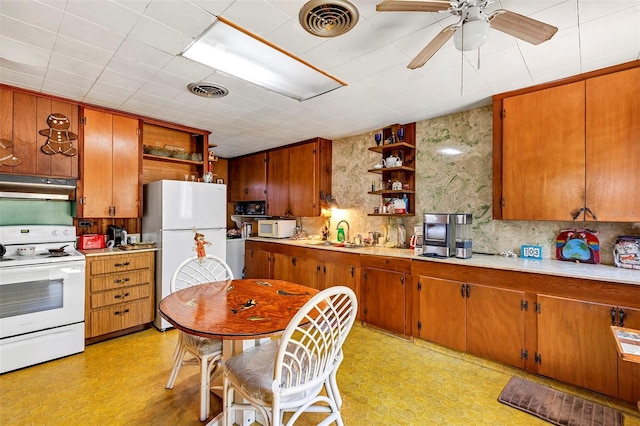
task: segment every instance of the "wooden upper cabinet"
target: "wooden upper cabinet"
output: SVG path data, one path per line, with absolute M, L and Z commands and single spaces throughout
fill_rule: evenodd
M 635 68 L 586 80 L 586 205 L 599 221 L 616 222 L 636 222 L 640 220 L 640 68 Z M 592 215 L 586 215 L 586 220 L 593 220 Z
M 230 160 L 229 169 L 229 195 L 230 201 L 262 201 L 266 199 L 266 153 L 260 153 L 237 158 Z
M 640 222 L 640 197 L 637 189 L 640 175 L 640 60 L 630 63 L 574 77 L 566 81 L 547 84 L 542 88 L 527 89 L 494 97 L 494 218 L 517 220 L 578 220 L 612 222 Z
M 584 82 L 580 82 L 505 98 L 503 102 L 502 177 L 502 219 L 525 220 L 572 220 L 572 215 L 584 206 L 585 145 L 584 140 Z
M 6 149 L 22 162 L 16 166 L 0 165 L 0 173 L 8 173 L 54 177 L 79 178 L 79 155 L 69 156 L 59 153 L 50 155 L 43 152 L 41 147 L 46 144 L 48 137 L 41 135 L 38 131 L 50 129 L 46 119 L 53 113 L 64 114 L 69 120 L 70 124 L 68 131 L 77 136 L 79 127 L 79 108 L 77 104 L 35 95 L 0 86 L 0 137 L 13 145 Z M 78 138 L 71 140 L 74 149 L 78 150 L 79 143 Z
M 322 196 L 331 192 L 331 141 L 317 138 L 306 142 L 270 151 L 267 155 L 267 214 L 275 216 L 288 216 L 309 217 L 320 216 L 323 204 Z
M 81 203 L 79 210 L 79 217 L 94 218 L 134 218 L 139 216 L 140 204 L 140 163 L 139 120 L 94 110 L 84 109 L 82 170 Z

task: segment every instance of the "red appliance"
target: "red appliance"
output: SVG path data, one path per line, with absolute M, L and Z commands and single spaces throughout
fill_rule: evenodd
M 78 245 L 78 250 L 98 249 L 105 248 L 105 242 L 104 235 L 100 234 L 84 234 L 79 236 Z

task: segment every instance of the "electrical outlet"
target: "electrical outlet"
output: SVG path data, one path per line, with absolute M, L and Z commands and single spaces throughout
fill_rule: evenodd
M 81 220 L 78 222 L 78 226 L 82 228 L 90 228 L 92 225 L 90 220 Z

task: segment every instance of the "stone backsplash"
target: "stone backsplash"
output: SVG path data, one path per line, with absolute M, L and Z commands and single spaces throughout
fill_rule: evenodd
M 570 228 L 586 228 L 598 231 L 601 245 L 601 264 L 613 264 L 612 252 L 615 239 L 618 235 L 640 235 L 640 223 L 615 223 L 524 221 L 504 221 L 492 220 L 492 106 L 486 106 L 416 123 L 417 164 L 416 169 L 416 216 L 402 219 L 407 229 L 407 239 L 413 232 L 413 227 L 421 224 L 423 212 L 473 213 L 473 242 L 475 251 L 497 253 L 508 249 L 518 254 L 521 244 L 535 244 L 543 246 L 543 258 L 555 258 L 554 241 L 560 230 Z M 380 175 L 366 172 L 382 157 L 367 149 L 375 145 L 374 138 L 375 131 L 333 141 L 333 159 L 332 192 L 340 206 L 340 210 L 334 210 L 330 219 L 331 227 L 331 239 L 335 239 L 335 225 L 343 218 L 350 223 L 352 237 L 359 233 L 365 235 L 372 230 L 385 233 L 389 223 L 401 223 L 401 219 L 368 216 L 381 202 L 381 196 L 368 194 L 372 184 L 379 179 Z M 302 218 L 303 229 L 312 234 L 319 234 L 324 220 L 316 218 Z M 457 155 L 443 153 L 444 149 L 460 151 Z

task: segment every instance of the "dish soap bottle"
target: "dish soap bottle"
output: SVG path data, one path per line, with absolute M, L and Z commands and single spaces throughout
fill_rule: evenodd
M 337 241 L 340 242 L 344 242 L 345 237 L 344 228 L 341 227 L 337 229 Z
M 402 198 L 404 202 L 405 206 L 405 213 L 409 213 L 409 201 L 407 195 L 408 194 L 403 194 L 403 198 Z

